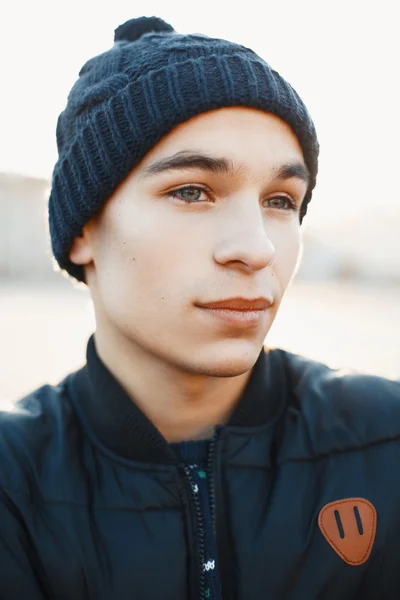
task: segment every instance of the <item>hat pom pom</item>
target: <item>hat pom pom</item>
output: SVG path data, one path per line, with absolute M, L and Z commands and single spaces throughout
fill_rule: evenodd
M 139 18 L 134 18 L 127 21 L 115 29 L 114 42 L 125 41 L 133 42 L 146 33 L 153 32 L 163 32 L 170 33 L 174 32 L 174 28 L 159 17 L 141 17 Z

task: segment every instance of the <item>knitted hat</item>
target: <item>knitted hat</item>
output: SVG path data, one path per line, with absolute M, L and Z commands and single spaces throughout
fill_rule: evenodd
M 233 106 L 251 107 L 269 112 L 283 119 L 291 128 L 299 140 L 311 178 L 300 216 L 300 224 L 305 214 L 316 182 L 319 147 L 313 123 L 305 106 L 293 88 L 274 70 L 250 49 L 228 41 L 200 35 L 180 35 L 168 24 L 156 17 L 129 20 L 115 30 L 115 43 L 111 49 L 91 59 L 82 67 L 77 81 L 70 92 L 67 103 L 57 122 L 58 161 L 54 167 L 49 205 L 49 226 L 53 253 L 61 268 L 80 281 L 84 281 L 84 268 L 69 261 L 69 254 L 74 238 L 82 234 L 82 228 L 104 204 L 111 194 L 156 143 L 176 126 L 196 115 L 214 109 Z

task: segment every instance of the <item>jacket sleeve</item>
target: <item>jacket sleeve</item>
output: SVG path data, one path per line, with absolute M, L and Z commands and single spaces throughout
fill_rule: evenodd
M 0 600 L 19 600 L 23 599 L 36 600 L 46 600 L 47 596 L 44 590 L 36 565 L 38 564 L 34 547 L 19 511 L 5 491 L 0 488 Z

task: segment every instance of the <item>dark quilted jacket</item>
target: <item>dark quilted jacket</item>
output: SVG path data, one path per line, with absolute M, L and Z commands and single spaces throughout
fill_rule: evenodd
M 400 598 L 400 381 L 340 371 L 278 349 L 260 353 L 251 379 L 229 424 L 217 428 L 210 446 L 209 467 L 211 503 L 218 551 L 218 562 L 224 600 L 379 600 Z M 92 336 L 88 343 L 87 364 L 55 386 L 44 386 L 19 402 L 14 410 L 0 414 L 0 598 L 7 600 L 202 600 L 204 593 L 202 526 L 184 468 L 158 431 L 129 399 L 99 359 Z

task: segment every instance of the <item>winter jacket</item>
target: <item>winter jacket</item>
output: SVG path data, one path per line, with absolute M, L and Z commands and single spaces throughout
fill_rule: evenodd
M 400 597 L 400 382 L 332 368 L 280 349 L 262 350 L 247 386 L 228 425 L 217 427 L 210 445 L 209 464 L 210 492 L 223 600 L 396 600 Z M 17 403 L 13 410 L 0 413 L 0 598 L 7 600 L 199 600 L 204 598 L 204 562 L 203 524 L 196 508 L 185 468 L 160 433 L 130 399 L 98 357 L 93 336 L 88 341 L 86 364 L 57 385 L 45 385 Z

